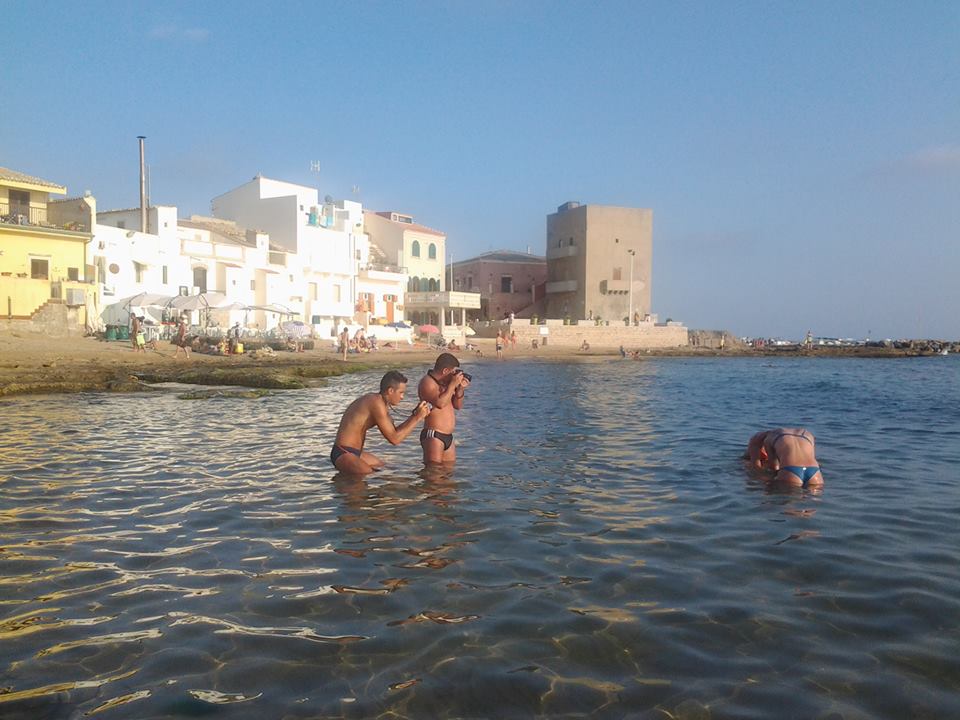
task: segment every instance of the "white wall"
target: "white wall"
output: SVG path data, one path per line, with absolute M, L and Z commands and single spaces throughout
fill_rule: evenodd
M 242 227 L 264 231 L 269 235 L 272 243 L 291 252 L 296 252 L 298 247 L 300 221 L 300 199 L 295 195 L 278 196 L 270 193 L 277 190 L 276 181 L 259 178 L 215 198 L 211 204 L 213 215 L 218 218 L 232 220 Z M 261 193 L 261 185 L 267 193 L 265 197 Z M 306 226 L 306 215 L 301 225 Z

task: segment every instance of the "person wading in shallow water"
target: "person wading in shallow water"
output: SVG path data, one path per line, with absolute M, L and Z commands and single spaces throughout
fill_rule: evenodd
M 425 402 L 419 402 L 409 417 L 397 427 L 390 416 L 390 409 L 396 406 L 403 400 L 407 386 L 407 378 L 397 371 L 391 370 L 381 378 L 379 393 L 369 393 L 353 401 L 344 412 L 329 459 L 336 469 L 349 474 L 368 474 L 383 467 L 385 462 L 371 453 L 363 451 L 367 431 L 375 425 L 391 444 L 396 445 L 403 441 L 423 418 L 430 414 L 430 406 Z
M 775 481 L 802 487 L 823 485 L 823 478 L 815 454 L 815 439 L 812 433 L 803 428 L 777 428 L 756 433 L 750 439 L 744 456 L 754 469 L 773 471 Z
M 418 386 L 418 394 L 421 400 L 428 401 L 434 408 L 427 418 L 420 436 L 424 462 L 428 464 L 454 462 L 456 458 L 456 450 L 453 437 L 456 421 L 455 412 L 463 407 L 465 389 L 470 386 L 470 376 L 462 372 L 459 361 L 455 356 L 449 353 L 442 353 L 438 357 L 433 368 L 421 380 Z

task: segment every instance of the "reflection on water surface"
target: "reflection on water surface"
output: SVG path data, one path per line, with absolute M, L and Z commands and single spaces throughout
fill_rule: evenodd
M 326 458 L 339 415 L 351 398 L 377 385 L 374 375 L 337 378 L 324 388 L 251 399 L 179 400 L 171 395 L 26 398 L 4 402 L 0 448 L 0 715 L 13 718 L 194 716 L 223 707 L 230 717 L 496 717 L 507 716 L 688 717 L 899 717 L 960 715 L 957 546 L 958 366 L 950 357 L 941 362 L 701 360 L 480 363 L 458 428 L 459 462 L 453 470 L 423 470 L 415 438 L 397 448 L 377 444 L 391 468 L 366 481 L 334 477 Z M 753 430 L 781 423 L 805 424 L 815 431 L 828 485 L 820 495 L 771 489 L 746 472 L 736 457 Z

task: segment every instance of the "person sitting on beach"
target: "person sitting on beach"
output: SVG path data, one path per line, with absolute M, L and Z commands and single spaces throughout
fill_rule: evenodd
M 421 420 L 429 414 L 431 409 L 427 403 L 419 402 L 407 419 L 396 427 L 390 415 L 390 409 L 396 406 L 403 400 L 407 386 L 407 378 L 395 370 L 390 370 L 381 379 L 379 392 L 366 394 L 353 401 L 343 414 L 329 458 L 336 469 L 348 474 L 368 474 L 383 467 L 384 461 L 372 454 L 363 450 L 367 431 L 375 425 L 391 444 L 396 445 L 403 441 Z
M 772 471 L 776 481 L 803 487 L 823 485 L 823 478 L 815 454 L 815 439 L 812 433 L 803 428 L 777 428 L 756 433 L 750 439 L 744 456 L 754 469 Z
M 586 341 L 588 340 L 584 339 L 581 344 L 580 348 L 578 348 L 582 351 L 589 351 L 590 347 L 590 344 Z

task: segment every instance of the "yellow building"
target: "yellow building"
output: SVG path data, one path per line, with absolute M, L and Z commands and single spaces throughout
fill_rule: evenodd
M 65 195 L 66 187 L 0 166 L 0 322 L 6 321 L 6 326 L 26 322 L 45 332 L 55 333 L 82 331 L 86 323 L 86 306 L 92 299 L 94 278 L 87 278 L 85 261 L 87 244 L 91 241 L 95 204 L 92 198 L 50 201 L 50 194 Z

